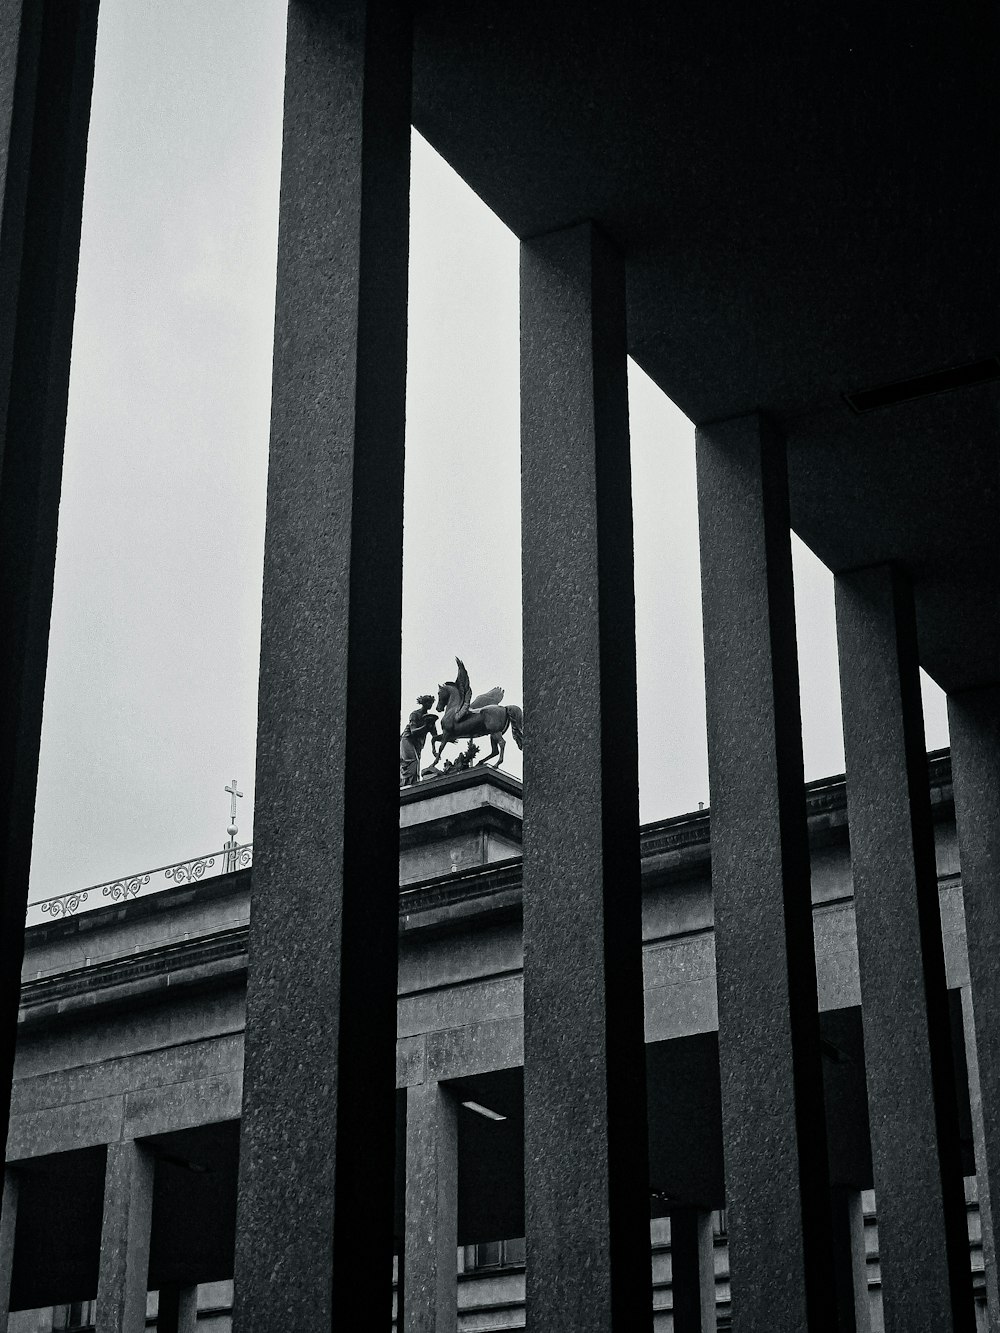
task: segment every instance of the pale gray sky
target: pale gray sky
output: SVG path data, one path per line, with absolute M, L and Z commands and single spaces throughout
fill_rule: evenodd
M 42 897 L 216 849 L 226 837 L 229 779 L 242 782 L 241 839 L 251 836 L 261 573 L 279 163 L 284 1 L 275 0 L 102 0 L 32 874 L 32 897 Z M 404 714 L 413 696 L 452 676 L 456 653 L 465 659 L 476 691 L 502 683 L 511 702 L 520 702 L 517 242 L 425 143 L 414 137 L 403 660 Z M 707 792 L 692 426 L 634 366 L 630 374 L 634 475 L 642 817 L 646 821 L 694 808 Z M 831 577 L 799 543 L 795 543 L 806 770 L 810 778 L 840 771 L 842 762 Z M 925 690 L 930 746 L 948 740 L 940 691 Z M 521 772 L 516 748 L 507 746 L 510 771 Z

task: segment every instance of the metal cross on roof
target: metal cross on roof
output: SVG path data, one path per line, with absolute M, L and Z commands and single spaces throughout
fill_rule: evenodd
M 225 789 L 231 796 L 231 822 L 235 824 L 237 809 L 237 798 L 243 798 L 243 793 L 238 789 L 237 780 L 234 776 L 231 786 L 227 785 Z

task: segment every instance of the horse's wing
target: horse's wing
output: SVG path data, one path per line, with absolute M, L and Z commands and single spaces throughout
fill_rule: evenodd
M 471 705 L 471 710 L 476 710 L 491 706 L 498 705 L 502 700 L 504 696 L 504 689 L 499 686 L 495 686 L 490 690 L 472 700 Z
M 468 673 L 462 660 L 456 657 L 457 669 L 456 685 L 459 691 L 461 699 L 456 719 L 464 718 L 470 710 L 472 693 Z

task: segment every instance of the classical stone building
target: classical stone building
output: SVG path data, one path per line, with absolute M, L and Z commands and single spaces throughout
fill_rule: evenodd
M 143 895 L 117 901 L 97 890 L 33 907 L 27 937 L 7 1176 L 18 1222 L 0 1257 L 12 1298 L 11 1333 L 91 1326 L 99 1303 L 131 1278 L 134 1264 L 158 1330 L 212 1333 L 230 1328 L 251 869 L 197 880 L 198 862 L 184 870 L 133 882 Z M 524 1326 L 524 1193 L 521 788 L 505 774 L 482 769 L 425 783 L 402 794 L 399 914 L 400 959 L 397 1054 L 396 1261 L 408 1328 L 435 1327 L 441 1302 L 451 1302 L 461 1330 L 506 1330 Z M 645 827 L 641 834 L 646 1060 L 649 1093 L 650 1203 L 655 1328 L 667 1333 L 675 1302 L 711 1302 L 714 1327 L 731 1326 L 710 876 L 710 813 L 701 811 Z M 859 1303 L 859 1328 L 884 1329 L 844 784 L 838 779 L 810 785 L 807 795 L 826 1109 L 843 1300 Z M 972 1142 L 979 1090 L 969 1093 L 963 1024 L 969 1011 L 968 965 L 948 757 L 941 754 L 930 765 L 938 875 L 956 1063 L 973 1285 L 985 1329 L 985 1297 Z M 406 1236 L 433 1245 L 439 1266 L 436 1285 L 406 1282 Z M 388 1272 L 381 1291 L 371 1292 L 370 1327 L 390 1289 Z M 141 1165 L 140 1186 L 120 1161 L 135 1155 Z
M 536 1333 L 625 1333 L 650 1326 L 649 1189 L 669 1165 L 668 1195 L 702 1206 L 724 1171 L 732 1321 L 736 1333 L 802 1333 L 857 1326 L 839 1163 L 857 1164 L 862 1144 L 839 1139 L 866 1099 L 883 1308 L 890 1333 L 965 1333 L 973 1328 L 956 1015 L 945 963 L 951 917 L 940 913 L 917 672 L 922 665 L 947 693 L 974 1041 L 965 1048 L 983 1091 L 975 1148 L 988 1304 L 1000 1319 L 991 1220 L 1000 1164 L 1000 564 L 997 426 L 1000 374 L 1000 89 L 996 8 L 985 0 L 827 4 L 545 0 L 289 0 L 243 1083 L 238 1174 L 196 1170 L 203 1143 L 172 1142 L 183 1241 L 214 1211 L 196 1192 L 235 1184 L 235 1333 L 368 1327 L 393 1254 L 400 1080 L 425 1176 L 413 1175 L 406 1271 L 418 1329 L 448 1328 L 454 1263 L 447 1172 L 462 1125 L 448 1087 L 456 1077 L 513 1132 L 521 1098 L 527 1320 Z M 457 1035 L 397 1050 L 397 968 L 405 980 L 422 912 L 407 915 L 400 953 L 396 702 L 400 680 L 410 127 L 416 127 L 520 239 L 524 719 L 522 1090 L 510 1027 L 470 1010 Z M 0 1108 L 12 1080 L 98 0 L 6 0 L 0 8 Z M 705 911 L 690 915 L 691 1009 L 706 1026 L 688 1034 L 683 987 L 651 987 L 653 1045 L 680 1024 L 686 1077 L 648 1060 L 644 1035 L 627 357 L 629 353 L 696 425 L 710 791 L 717 1060 L 707 1006 Z M 792 527 L 835 575 L 855 932 L 814 944 L 790 549 Z M 137 1333 L 147 1301 L 139 1254 L 151 1192 L 156 1237 L 155 1097 L 83 1100 L 79 1117 L 115 1115 L 127 1132 L 90 1128 L 91 1144 L 112 1141 L 103 1333 Z M 686 1127 L 711 1132 L 704 1093 L 717 1068 L 722 1153 L 648 1154 Z M 673 1234 L 685 1274 L 699 1273 L 708 1235 L 692 1215 Z M 105 1154 L 95 1145 L 73 1195 L 93 1220 Z M 853 1016 L 833 1032 L 822 997 L 851 976 Z M 486 1170 L 512 1157 L 482 1144 L 482 1206 L 500 1207 Z M 513 965 L 512 925 L 496 925 L 497 969 Z M 677 1326 L 704 1328 L 698 1284 Z M 235 1070 L 204 1089 L 206 1099 L 236 1097 Z M 173 1089 L 181 1103 L 198 1081 L 196 1060 Z M 216 1152 L 236 1157 L 236 1131 L 219 1129 Z M 682 1167 L 715 1163 L 714 1179 L 685 1177 Z M 455 946 L 467 927 L 445 898 Z M 5 1238 L 15 1211 L 12 1186 L 2 1205 Z

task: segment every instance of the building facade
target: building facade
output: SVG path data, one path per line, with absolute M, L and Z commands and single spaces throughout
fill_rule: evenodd
M 12 1333 L 94 1327 L 101 1286 L 119 1281 L 106 1256 L 142 1265 L 148 1327 L 219 1333 L 230 1328 L 251 868 L 198 880 L 185 882 L 144 885 L 122 901 L 70 895 L 34 910 L 27 936 L 7 1178 L 17 1223 L 2 1253 Z M 462 1331 L 520 1329 L 525 1323 L 521 787 L 505 774 L 482 768 L 424 783 L 401 794 L 397 1069 L 396 1254 L 392 1279 L 370 1293 L 370 1327 L 402 1296 L 407 1328 L 434 1327 L 446 1298 Z M 715 1328 L 731 1326 L 710 863 L 710 811 L 700 811 L 642 829 L 644 991 L 649 1123 L 652 1300 L 657 1333 L 672 1330 L 674 1301 L 709 1292 Z M 807 795 L 830 1165 L 858 1328 L 884 1330 L 844 782 L 812 783 Z M 940 753 L 930 763 L 938 878 L 952 1019 L 961 1051 L 969 1012 L 967 951 L 948 756 Z M 957 1065 L 969 1238 L 969 1280 L 985 1330 L 985 1290 L 973 1150 L 975 1093 L 964 1058 Z M 406 1237 L 429 1229 L 442 1256 L 439 1288 L 407 1287 Z M 120 1155 L 135 1152 L 148 1167 L 141 1198 L 120 1170 Z M 697 1240 L 694 1259 L 683 1248 L 691 1235 Z

